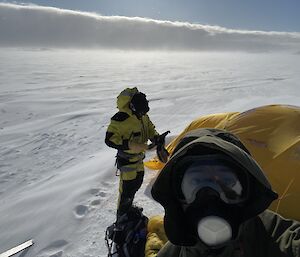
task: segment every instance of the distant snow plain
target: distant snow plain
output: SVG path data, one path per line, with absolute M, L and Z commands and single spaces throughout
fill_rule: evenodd
M 178 134 L 193 120 L 202 115 L 233 111 L 243 111 L 266 104 L 300 105 L 300 72 L 299 33 L 253 32 L 227 30 L 223 28 L 134 18 L 115 17 L 109 18 L 97 15 L 35 6 L 22 6 L 0 3 L 0 118 L 0 253 L 29 239 L 34 239 L 35 245 L 18 256 L 25 257 L 102 257 L 107 255 L 104 240 L 105 228 L 115 220 L 118 191 L 118 179 L 115 175 L 115 151 L 104 144 L 105 133 L 111 117 L 116 111 L 116 96 L 126 87 L 136 87 L 147 94 L 151 109 L 149 114 L 159 132 L 171 131 L 170 139 Z M 163 214 L 163 209 L 149 197 L 149 183 L 155 175 L 155 171 L 146 170 L 144 184 L 137 194 L 134 202 L 143 207 L 147 216 Z M 58 49 L 70 46 L 74 48 L 80 47 L 86 50 Z M 109 50 L 109 46 L 121 49 L 125 42 L 124 50 Z M 153 157 L 156 152 L 148 152 L 146 159 Z M 90 37 L 82 38 L 87 32 Z M 128 33 L 134 31 L 133 37 Z

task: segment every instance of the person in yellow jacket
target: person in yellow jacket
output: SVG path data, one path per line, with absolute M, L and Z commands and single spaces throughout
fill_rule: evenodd
M 117 98 L 117 106 L 119 110 L 111 119 L 111 121 L 107 129 L 105 143 L 110 147 L 117 149 L 116 163 L 120 173 L 119 197 L 118 204 L 117 217 L 119 217 L 126 213 L 132 205 L 135 194 L 142 185 L 144 174 L 144 167 L 143 160 L 145 156 L 145 152 L 148 148 L 147 143 L 150 139 L 153 143 L 159 135 L 155 129 L 155 127 L 147 114 L 149 110 L 148 101 L 145 94 L 141 92 L 136 88 L 128 88 L 122 91 Z
M 295 220 L 285 218 L 267 209 L 278 196 L 273 190 L 267 178 L 260 167 L 240 140 L 232 133 L 217 129 L 198 129 L 189 132 L 183 136 L 175 148 L 171 157 L 159 174 L 151 190 L 153 198 L 165 208 L 164 225 L 165 232 L 169 241 L 162 247 L 166 240 L 160 236 L 161 231 L 153 230 L 152 234 L 148 234 L 148 241 L 146 245 L 146 256 L 150 257 L 243 257 L 300 257 L 300 222 Z

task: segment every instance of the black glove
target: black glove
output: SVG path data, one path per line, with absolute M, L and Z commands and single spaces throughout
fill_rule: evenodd
M 166 163 L 168 161 L 169 153 L 165 148 L 164 146 L 160 146 L 162 147 L 157 147 L 157 150 L 156 148 L 158 158 L 161 162 Z
M 165 137 L 168 136 L 166 135 L 170 133 L 170 131 L 167 131 L 163 133 L 164 134 L 154 136 L 154 144 L 158 147 L 164 146 L 165 144 Z
M 167 150 L 165 148 L 165 138 L 170 131 L 167 131 L 163 133 L 163 134 L 155 136 L 153 142 L 157 146 L 156 151 L 157 151 L 157 155 L 159 159 L 161 162 L 166 163 L 168 159 L 169 154 Z

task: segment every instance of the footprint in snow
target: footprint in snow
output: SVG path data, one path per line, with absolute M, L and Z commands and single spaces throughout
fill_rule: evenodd
M 104 197 L 106 196 L 106 192 L 101 191 L 97 194 L 99 195 L 97 196 Z
M 58 240 L 53 242 L 46 247 L 41 251 L 42 255 L 41 256 L 45 256 L 45 254 L 49 257 L 62 257 L 63 255 L 63 250 L 62 250 L 65 246 L 69 244 L 69 242 L 65 240 L 61 239 L 63 240 Z M 37 255 L 39 256 L 41 255 Z
M 100 205 L 101 201 L 97 199 L 98 200 L 93 200 L 91 203 L 92 206 Z
M 102 181 L 101 184 L 104 188 L 109 188 L 115 185 L 115 183 L 108 181 Z
M 97 195 L 100 190 L 96 188 L 92 188 L 94 189 L 90 189 L 89 192 L 89 193 L 93 195 Z
M 79 205 L 75 207 L 74 211 L 76 218 L 83 218 L 88 212 L 88 207 L 84 205 Z
M 62 240 L 58 240 L 53 242 L 45 248 L 43 249 L 46 250 L 52 250 L 63 247 L 69 243 L 65 240 L 61 239 Z
M 101 189 L 93 188 L 95 189 L 91 189 L 90 188 L 89 193 L 95 196 L 105 197 L 106 196 L 106 192 L 99 190 Z

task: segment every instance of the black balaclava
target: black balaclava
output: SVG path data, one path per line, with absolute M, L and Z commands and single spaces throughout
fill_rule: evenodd
M 179 179 L 174 179 L 174 187 L 181 188 L 178 197 L 181 201 L 183 210 L 187 221 L 190 234 L 196 241 L 200 239 L 207 247 L 216 249 L 223 247 L 231 240 L 237 237 L 240 225 L 243 221 L 243 215 L 242 208 L 247 200 L 249 187 L 248 174 L 235 165 L 220 154 L 213 154 L 209 155 L 188 157 L 190 156 L 182 157 L 187 161 L 181 160 L 174 168 L 181 174 Z
M 197 229 L 199 219 L 206 216 L 216 216 L 216 214 L 222 213 L 222 217 L 229 223 L 232 228 L 232 240 L 238 233 L 240 224 L 264 211 L 278 196 L 272 189 L 267 179 L 258 165 L 238 138 L 232 134 L 223 130 L 213 129 L 199 129 L 190 132 L 183 137 L 176 147 L 171 157 L 165 166 L 161 171 L 154 184 L 151 191 L 153 198 L 161 204 L 165 210 L 164 225 L 167 237 L 174 245 L 188 246 L 192 246 L 202 241 L 197 234 Z M 195 157 L 215 154 L 223 156 L 232 163 L 248 174 L 249 188 L 249 195 L 245 203 L 233 204 L 224 203 L 213 194 L 209 194 L 205 198 L 201 198 L 200 192 L 193 203 L 184 207 L 183 196 L 181 189 L 181 182 L 184 176 L 185 168 L 178 167 L 186 157 Z M 212 248 L 220 246 L 214 245 Z M 214 204 L 209 203 L 214 202 Z
M 138 92 L 133 96 L 131 101 L 130 104 L 130 108 L 135 115 L 140 118 L 141 117 L 146 114 L 149 110 L 148 99 L 147 101 L 146 96 L 144 93 Z

